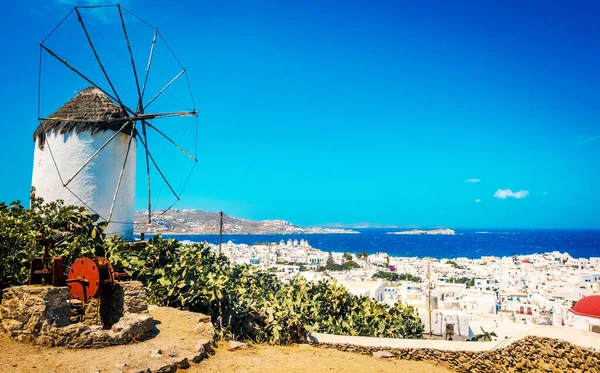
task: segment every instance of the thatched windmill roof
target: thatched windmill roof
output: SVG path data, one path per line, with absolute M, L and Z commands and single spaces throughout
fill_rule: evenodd
M 127 116 L 120 107 L 110 99 L 100 90 L 94 87 L 89 87 L 77 93 L 77 95 L 40 123 L 33 135 L 34 142 L 37 138 L 41 142 L 46 134 L 53 131 L 63 134 L 73 131 L 79 133 L 89 131 L 93 134 L 102 131 L 109 130 L 117 131 L 123 126 L 124 121 L 119 119 L 126 118 Z M 123 132 L 129 133 L 131 129 L 130 125 L 123 128 Z

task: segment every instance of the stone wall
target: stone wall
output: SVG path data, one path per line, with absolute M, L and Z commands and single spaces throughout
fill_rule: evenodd
M 6 332 L 13 334 L 37 334 L 44 328 L 54 325 L 58 327 L 64 327 L 69 325 L 69 306 L 67 302 L 68 296 L 67 287 L 39 286 L 21 286 L 17 287 L 11 287 L 3 290 L 2 302 L 0 304 L 0 330 Z
M 12 287 L 3 290 L 3 296 L 0 305 L 0 334 L 17 341 L 50 346 L 65 346 L 74 348 L 89 347 L 98 347 L 128 343 L 144 339 L 153 326 L 153 318 L 149 315 L 145 298 L 146 294 L 141 283 L 134 281 L 116 283 L 112 295 L 98 299 L 94 299 L 84 305 L 84 322 L 70 323 L 69 313 L 68 292 L 67 287 L 38 286 L 40 285 Z M 100 314 L 98 306 L 102 306 Z
M 141 281 L 128 281 L 119 283 L 120 288 L 123 292 L 124 302 L 123 300 L 124 308 L 124 313 L 148 314 L 147 293 Z
M 565 372 L 578 373 L 600 373 L 600 352 L 593 349 L 582 348 L 576 345 L 556 339 L 529 336 L 512 343 L 504 348 L 492 349 L 484 351 L 452 351 L 423 348 L 391 348 L 320 342 L 316 345 L 321 347 L 334 348 L 344 351 L 401 359 L 433 362 L 459 372 L 472 373 L 508 372 L 512 373 L 521 372 L 546 372 L 561 373 Z M 381 350 L 387 352 L 382 354 Z M 476 344 L 479 342 L 470 342 Z

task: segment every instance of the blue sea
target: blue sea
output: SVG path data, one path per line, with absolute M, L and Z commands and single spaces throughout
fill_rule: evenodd
M 600 230 L 456 230 L 456 235 L 392 235 L 386 234 L 394 229 L 356 229 L 361 234 L 325 234 L 251 235 L 223 235 L 223 242 L 251 244 L 259 242 L 271 242 L 306 239 L 312 247 L 325 251 L 352 252 L 366 252 L 370 253 L 385 252 L 392 256 L 412 257 L 455 258 L 459 257 L 476 258 L 489 255 L 502 256 L 523 255 L 556 251 L 567 252 L 574 257 L 600 257 Z M 200 242 L 218 243 L 219 235 L 166 235 L 163 237 Z

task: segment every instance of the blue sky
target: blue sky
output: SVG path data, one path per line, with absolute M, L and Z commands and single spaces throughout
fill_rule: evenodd
M 198 156 L 200 160 L 178 207 L 219 211 L 250 219 L 284 219 L 305 225 L 365 222 L 430 227 L 589 227 L 600 228 L 600 24 L 600 3 L 592 1 L 533 1 L 477 2 L 464 1 L 352 2 L 268 2 L 127 1 L 122 5 L 160 29 L 181 62 L 186 66 L 198 111 Z M 4 52 L 0 61 L 4 136 L 0 137 L 0 200 L 26 199 L 30 185 L 33 148 L 31 134 L 37 125 L 38 45 L 73 5 L 67 0 L 11 2 L 4 5 L 0 23 Z M 44 94 L 48 111 L 88 84 L 79 82 L 77 87 L 57 86 L 55 95 Z M 88 16 L 98 29 L 116 29 L 115 18 L 105 12 Z M 75 48 L 68 32 L 51 42 L 78 55 L 87 45 Z M 144 174 L 138 173 L 138 207 L 144 207 Z M 182 87 L 173 87 L 172 96 L 186 95 Z

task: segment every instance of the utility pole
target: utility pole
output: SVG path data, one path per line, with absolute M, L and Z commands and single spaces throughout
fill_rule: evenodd
M 221 253 L 222 240 L 223 226 L 223 213 L 221 210 L 220 215 L 220 222 L 219 239 L 219 250 L 218 248 L 219 256 Z
M 430 328 L 429 333 L 430 338 L 432 335 L 432 318 L 431 297 L 431 281 L 430 264 L 431 262 L 428 258 L 428 306 L 429 324 Z
M 270 264 L 271 245 L 273 243 L 269 242 L 268 244 L 268 248 L 267 263 L 267 271 L 269 270 Z

